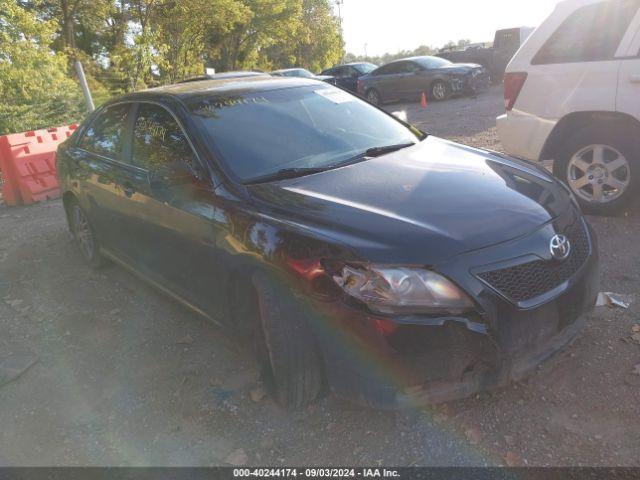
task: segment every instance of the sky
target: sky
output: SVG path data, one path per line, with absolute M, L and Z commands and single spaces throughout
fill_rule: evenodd
M 456 41 L 463 38 L 477 42 L 492 41 L 497 29 L 525 26 L 536 27 L 552 12 L 558 0 L 342 0 L 341 11 L 347 52 L 361 55 L 365 54 L 373 56 L 405 50 L 412 50 L 421 45 L 439 47 L 451 40 Z

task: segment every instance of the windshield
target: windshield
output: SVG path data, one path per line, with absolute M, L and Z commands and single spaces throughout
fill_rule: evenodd
M 282 72 L 282 76 L 293 77 L 313 78 L 314 76 L 312 73 L 307 70 L 303 69 L 297 69 L 293 70 L 290 70 Z
M 431 69 L 444 67 L 452 64 L 452 62 L 448 60 L 438 57 L 434 57 L 430 56 L 416 59 L 417 62 L 427 68 Z
M 419 139 L 419 131 L 413 131 L 395 119 L 349 93 L 331 86 L 315 85 L 255 93 L 247 95 L 200 97 L 191 101 L 188 106 L 210 136 L 222 161 L 240 181 L 245 182 L 274 173 L 285 168 L 319 168 L 337 165 L 372 148 L 389 145 L 416 143 Z
M 369 73 L 377 68 L 377 66 L 373 64 L 369 63 L 365 63 L 367 64 L 362 64 L 354 65 L 354 68 L 360 72 L 360 73 L 365 74 Z

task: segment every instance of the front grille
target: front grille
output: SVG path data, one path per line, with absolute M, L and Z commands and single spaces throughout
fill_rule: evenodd
M 537 260 L 506 268 L 479 273 L 479 277 L 493 288 L 506 297 L 517 303 L 533 299 L 550 291 L 559 286 L 577 272 L 589 256 L 590 250 L 588 235 L 583 222 L 579 221 L 567 235 L 571 242 L 572 249 L 569 258 L 562 262 Z

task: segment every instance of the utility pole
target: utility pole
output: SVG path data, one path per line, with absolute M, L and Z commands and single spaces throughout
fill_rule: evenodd
M 343 23 L 341 11 L 341 8 L 344 3 L 344 0 L 335 0 L 335 3 L 337 7 L 338 11 L 338 15 L 339 25 L 342 37 L 344 38 Z M 343 51 L 343 56 L 341 62 L 343 64 L 345 60 L 344 55 L 344 49 Z
M 342 21 L 341 8 L 344 3 L 344 0 L 335 0 L 336 5 L 338 9 L 338 17 L 341 30 L 342 30 Z
M 89 88 L 86 79 L 82 65 L 80 61 L 76 59 L 75 63 L 75 67 L 83 93 L 87 107 L 89 112 L 93 112 L 95 108 Z

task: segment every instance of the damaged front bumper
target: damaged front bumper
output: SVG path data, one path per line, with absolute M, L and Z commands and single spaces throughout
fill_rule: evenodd
M 481 281 L 468 269 L 469 259 L 460 259 L 443 268 L 469 292 L 473 292 L 480 311 L 461 317 L 430 318 L 426 317 L 377 318 L 339 302 L 324 307 L 324 321 L 315 324 L 323 326 L 315 332 L 324 355 L 327 376 L 332 390 L 338 395 L 358 403 L 382 409 L 414 407 L 464 398 L 477 392 L 502 386 L 525 377 L 539 365 L 570 344 L 584 326 L 585 316 L 594 306 L 598 291 L 598 258 L 594 234 L 585 223 L 591 247 L 587 258 L 577 271 L 559 287 L 554 289 L 551 297 L 539 297 L 539 302 L 519 303 L 510 301 Z M 487 251 L 473 254 L 479 262 L 492 261 L 497 252 Z M 462 265 L 466 265 L 467 283 L 463 280 Z M 549 235 L 542 229 L 537 235 Z

